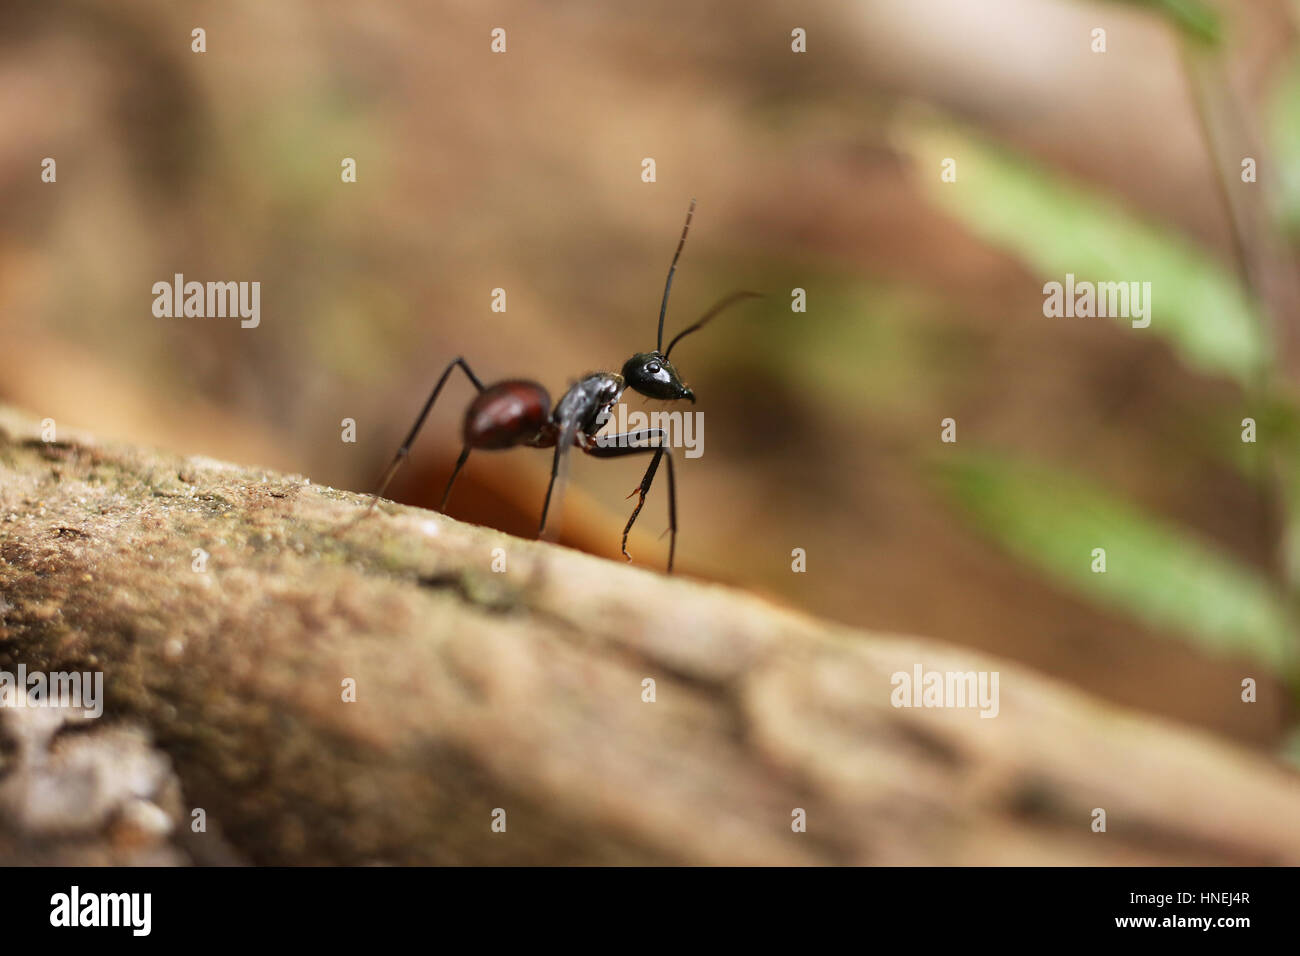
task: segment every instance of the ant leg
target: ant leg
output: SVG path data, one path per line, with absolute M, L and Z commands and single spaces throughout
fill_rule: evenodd
M 567 420 L 555 430 L 555 449 L 550 478 L 541 516 L 538 535 L 542 540 L 555 541 L 558 537 L 558 528 L 554 526 L 547 532 L 547 517 L 553 500 L 558 504 L 567 483 L 568 467 L 568 453 L 578 440 L 580 429 L 577 420 Z
M 547 518 L 553 494 L 564 457 L 567 453 L 568 449 L 563 441 L 558 441 L 555 447 L 550 479 L 539 524 L 539 537 L 545 540 L 551 540 L 554 536 L 554 530 L 552 530 L 552 538 L 547 538 L 546 526 Z
M 468 366 L 463 357 L 457 357 L 445 369 L 431 393 L 410 431 L 390 464 L 384 473 L 373 496 L 368 510 L 373 510 L 394 475 L 409 454 L 410 448 L 429 413 L 454 368 L 458 366 L 462 369 L 479 392 L 484 391 L 484 385 Z
M 638 495 L 638 502 L 623 531 L 622 544 L 622 553 L 630 562 L 631 558 L 626 548 L 628 536 L 643 506 L 661 461 L 667 454 L 668 470 L 668 500 L 670 543 L 667 571 L 671 573 L 673 566 L 677 525 L 675 479 L 673 458 L 664 429 L 651 428 L 615 435 L 603 436 L 603 444 L 582 448 L 586 453 L 598 458 L 615 458 L 636 454 L 653 453 L 653 457 L 639 486 L 633 493 Z M 647 445 L 639 443 L 657 439 L 663 444 Z
M 471 446 L 465 445 L 458 459 L 451 475 L 445 488 L 438 510 L 445 513 L 447 503 L 455 480 L 465 464 L 471 452 Z

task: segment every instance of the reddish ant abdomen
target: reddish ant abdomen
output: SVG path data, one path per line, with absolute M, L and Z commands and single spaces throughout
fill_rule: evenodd
M 463 441 L 467 447 L 486 450 L 503 449 L 530 443 L 550 425 L 551 404 L 548 392 L 539 384 L 525 380 L 509 380 L 485 388 L 473 401 L 466 412 L 463 428 Z

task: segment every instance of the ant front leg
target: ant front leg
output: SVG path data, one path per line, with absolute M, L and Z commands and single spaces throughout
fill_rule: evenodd
M 599 445 L 592 439 L 592 444 L 583 447 L 584 452 L 595 457 L 604 458 L 614 458 L 637 454 L 653 453 L 653 457 L 639 486 L 633 493 L 639 495 L 637 504 L 624 529 L 622 539 L 622 553 L 628 561 L 632 560 L 626 546 L 630 532 L 643 506 L 661 461 L 666 455 L 668 464 L 668 501 L 670 544 L 667 569 L 671 574 L 673 566 L 677 528 L 675 481 L 673 458 L 668 442 L 668 437 L 663 429 L 651 428 L 621 434 L 604 436 Z M 642 444 L 656 439 L 660 444 L 652 445 Z
M 479 392 L 483 392 L 485 387 L 468 365 L 463 357 L 456 357 L 443 372 L 394 458 L 384 473 L 374 494 L 368 510 L 372 511 L 398 469 L 408 455 L 411 447 L 440 393 L 454 369 L 459 366 Z M 465 447 L 452 476 L 453 482 L 468 456 L 469 449 Z M 450 480 L 442 500 L 444 505 L 451 489 Z

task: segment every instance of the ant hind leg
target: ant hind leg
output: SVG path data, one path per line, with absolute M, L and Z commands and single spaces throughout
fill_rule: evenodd
M 453 484 L 464 466 L 471 452 L 471 446 L 464 446 L 446 486 L 438 508 L 439 512 L 445 513 L 447 504 L 450 496 Z
M 455 368 L 459 366 L 477 390 L 481 392 L 485 390 L 485 386 L 469 367 L 463 357 L 458 357 L 449 364 L 441 375 L 405 439 L 384 473 L 372 498 L 367 513 L 373 510 L 398 469 L 408 456 L 411 447 L 440 393 Z M 464 454 L 456 470 L 463 464 Z

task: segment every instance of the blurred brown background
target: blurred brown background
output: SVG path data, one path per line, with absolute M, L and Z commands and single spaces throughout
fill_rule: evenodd
M 1240 384 L 1188 368 L 1161 338 L 1132 336 L 1112 321 L 1044 319 L 1041 276 L 934 205 L 897 140 L 897 123 L 923 104 L 1119 201 L 1232 268 L 1234 241 L 1170 22 L 1141 5 L 1050 0 L 690 4 L 301 2 L 158 3 L 0 4 L 0 398 L 71 428 L 296 472 L 337 487 L 370 489 L 446 362 L 462 353 L 482 378 L 535 377 L 557 397 L 574 377 L 651 347 L 663 279 L 689 198 L 700 204 L 669 303 L 669 335 L 736 287 L 769 292 L 684 342 L 674 354 L 706 417 L 704 457 L 679 461 L 679 573 L 734 584 L 823 616 L 877 629 L 919 633 L 1008 655 L 1102 696 L 1271 749 L 1283 743 L 1291 716 L 1281 684 L 1241 657 L 1215 653 L 1052 582 L 973 527 L 930 479 L 943 417 L 957 419 L 961 444 L 1013 451 L 1085 475 L 1276 580 L 1280 506 L 1269 488 L 1208 449 L 1197 422 L 1233 429 L 1249 405 Z M 1266 140 L 1265 105 L 1296 60 L 1296 7 L 1276 0 L 1224 4 L 1223 77 L 1247 127 Z M 531 536 L 543 497 L 550 455 L 522 450 L 473 457 L 449 509 L 452 516 Z M 564 523 L 567 543 L 614 558 L 643 462 L 575 458 Z M 178 272 L 193 280 L 260 280 L 262 325 L 244 331 L 234 319 L 155 319 L 151 285 Z M 469 385 L 454 378 L 390 496 L 433 507 L 454 459 Z M 630 546 L 638 564 L 662 568 L 666 503 L 660 481 Z M 1260 704 L 1239 704 L 1240 677 L 1261 679 Z M 1108 29 L 1108 53 L 1090 52 L 1089 30 Z M 807 29 L 808 54 L 790 52 L 791 28 Z M 44 156 L 57 158 L 58 184 L 40 182 Z M 492 55 L 489 32 L 507 29 L 508 53 Z M 789 311 L 792 288 L 807 289 L 807 314 Z M 358 183 L 340 182 L 342 158 L 357 159 Z M 794 547 L 807 549 L 808 573 L 790 572 Z M 190 52 L 192 28 L 207 30 L 207 53 Z M 342 419 L 357 420 L 357 444 L 340 441 Z M 645 156 L 657 160 L 657 183 L 640 181 Z M 507 289 L 508 312 L 489 309 L 495 287 Z

